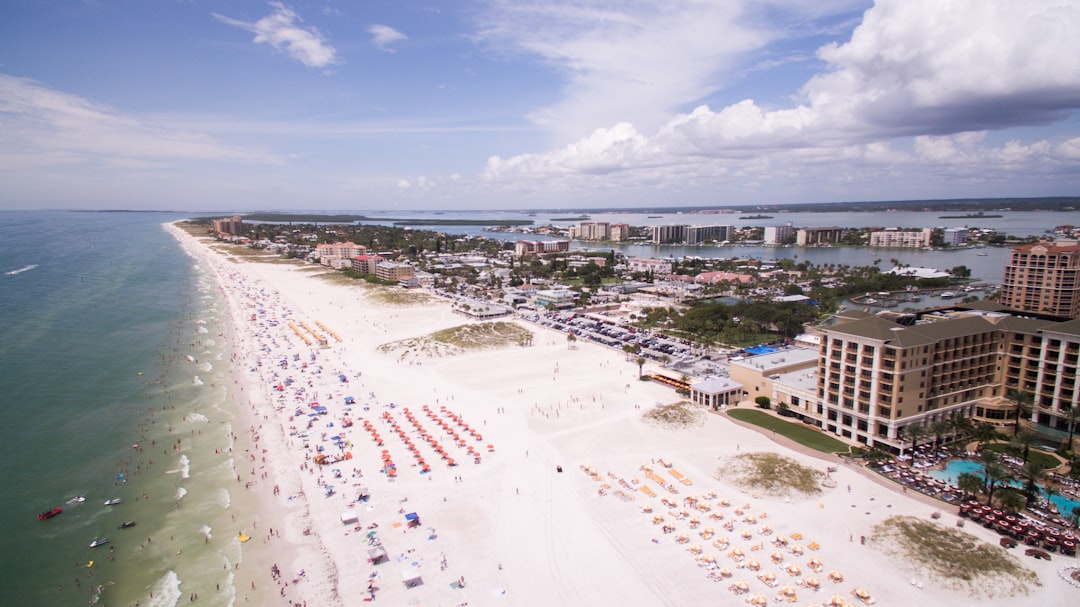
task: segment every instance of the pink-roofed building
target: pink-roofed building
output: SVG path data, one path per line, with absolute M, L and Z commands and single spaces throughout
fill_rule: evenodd
M 699 274 L 694 278 L 695 282 L 702 284 L 715 284 L 723 282 L 746 284 L 753 282 L 754 278 L 752 275 L 721 271 L 713 271 Z
M 361 274 L 376 274 L 376 267 L 379 262 L 384 261 L 384 258 L 378 255 L 359 255 L 352 258 L 352 269 Z

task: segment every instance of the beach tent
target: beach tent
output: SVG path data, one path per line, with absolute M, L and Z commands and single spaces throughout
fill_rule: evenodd
M 368 561 L 373 565 L 377 565 L 389 561 L 389 558 L 386 549 L 381 546 L 368 549 Z
M 422 585 L 423 583 L 419 570 L 414 568 L 410 568 L 402 571 L 402 576 L 403 582 L 406 588 L 413 588 Z
M 340 515 L 341 521 L 343 525 L 347 525 L 356 524 L 358 521 L 358 516 L 353 512 L 345 512 Z
M 417 513 L 413 512 L 405 514 L 405 518 L 407 522 L 408 527 L 419 527 L 421 523 L 420 524 L 420 519 Z

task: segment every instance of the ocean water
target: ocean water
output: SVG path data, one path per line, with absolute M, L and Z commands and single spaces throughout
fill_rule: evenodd
M 250 505 L 237 481 L 232 454 L 235 408 L 228 390 L 229 356 L 223 335 L 225 316 L 210 282 L 162 225 L 181 216 L 161 213 L 81 213 L 75 212 L 0 212 L 0 392 L 4 406 L 0 416 L 1 474 L 0 517 L 5 549 L 0 552 L 1 605 L 173 605 L 197 592 L 200 602 L 219 606 L 233 603 L 232 570 L 243 555 L 236 536 L 251 519 L 239 516 Z M 61 515 L 39 522 L 37 513 L 62 505 Z M 88 544 L 97 537 L 110 537 L 110 544 L 92 549 Z M 107 508 L 104 500 L 121 497 L 125 503 Z M 135 528 L 117 529 L 123 521 L 137 521 Z M 76 495 L 86 496 L 83 503 L 68 503 Z

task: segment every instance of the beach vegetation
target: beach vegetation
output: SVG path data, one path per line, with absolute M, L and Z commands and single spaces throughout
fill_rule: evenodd
M 532 334 L 529 330 L 514 323 L 496 321 L 463 325 L 441 330 L 425 336 L 392 342 L 378 346 L 380 351 L 386 353 L 398 353 L 401 360 L 414 356 L 423 356 L 433 358 L 458 355 L 470 351 L 502 348 L 515 345 L 526 346 L 532 344 Z
M 1037 463 L 1042 468 L 1050 469 L 1058 467 L 1061 463 L 1057 457 L 1051 453 L 1035 448 L 1029 448 L 1026 461 Z M 1002 453 L 1015 456 L 1022 459 L 1022 451 L 1020 447 L 1013 443 L 1002 443 L 987 444 L 982 450 L 994 453 Z
M 824 472 L 801 464 L 793 459 L 774 453 L 759 452 L 741 454 L 726 459 L 716 473 L 717 478 L 725 480 L 742 489 L 772 496 L 786 496 L 794 493 L 806 496 L 815 495 L 821 492 L 821 481 L 826 477 Z
M 898 561 L 913 564 L 913 569 L 928 571 L 944 586 L 987 598 L 1002 598 L 1029 593 L 1032 587 L 1042 586 L 1036 573 L 1024 566 L 1003 548 L 982 542 L 968 533 L 932 522 L 909 516 L 893 516 L 875 526 L 869 539 L 870 545 L 888 554 L 899 557 Z
M 804 446 L 826 453 L 840 453 L 849 451 L 849 446 L 845 443 L 818 430 L 803 424 L 798 424 L 786 421 L 763 411 L 748 409 L 729 408 L 726 413 L 732 418 L 770 430 Z
M 671 429 L 683 429 L 697 427 L 703 425 L 706 419 L 704 411 L 689 401 L 681 401 L 674 403 L 654 407 L 643 414 L 643 419 L 654 424 Z

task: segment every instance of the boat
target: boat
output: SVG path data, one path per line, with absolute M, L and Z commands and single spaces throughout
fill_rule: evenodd
M 49 519 L 58 515 L 63 511 L 63 507 L 55 507 L 55 508 L 42 512 L 38 514 L 38 520 L 44 520 Z
M 78 503 L 82 503 L 85 501 L 85 497 L 80 495 L 76 495 L 71 499 L 66 502 L 70 504 Z
M 946 299 L 953 298 L 957 297 L 959 295 L 954 291 L 945 291 L 941 293 L 939 297 L 942 299 Z
M 123 503 L 124 500 L 120 498 L 112 498 L 106 501 L 105 500 L 104 505 L 108 506 L 117 505 Z
M 978 251 L 977 256 L 988 256 L 988 253 L 984 252 L 979 252 Z
M 109 538 L 95 538 L 89 545 L 90 548 L 95 548 L 107 544 L 111 541 Z
M 123 529 L 133 527 L 136 525 L 136 521 L 125 521 L 118 526 L 119 529 Z

